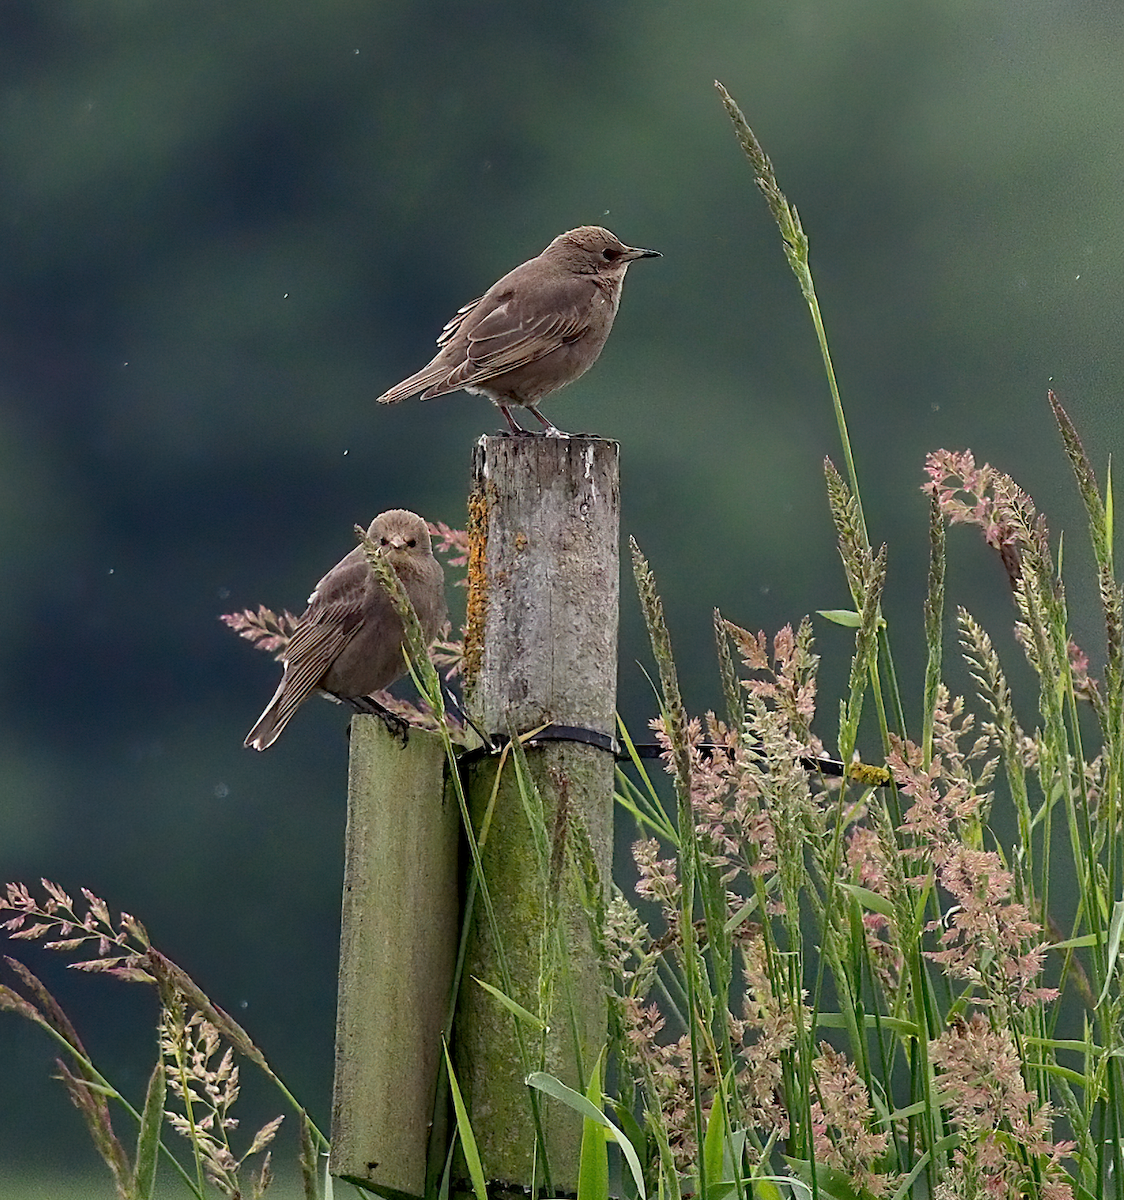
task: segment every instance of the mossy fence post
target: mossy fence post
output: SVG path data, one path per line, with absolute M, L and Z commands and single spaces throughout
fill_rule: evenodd
M 615 729 L 619 584 L 619 445 L 592 437 L 497 437 L 480 438 L 475 451 L 469 514 L 469 627 L 466 641 L 465 691 L 470 713 L 483 732 L 500 740 L 550 724 L 564 737 L 526 746 L 527 769 L 541 797 L 548 856 L 543 864 L 510 758 L 504 768 L 481 857 L 500 945 L 480 902 L 476 904 L 454 1031 L 455 1064 L 488 1181 L 520 1187 L 548 1184 L 555 1195 L 576 1190 L 582 1118 L 556 1101 L 536 1095 L 544 1144 L 538 1149 L 525 1066 L 544 1069 L 580 1091 L 606 1039 L 607 1007 L 603 981 L 590 939 L 576 860 L 588 852 L 606 886 L 611 871 L 614 758 L 609 749 Z M 518 1003 L 535 1014 L 546 1005 L 549 1029 L 544 1038 L 528 1025 L 519 1030 L 532 1062 L 521 1062 L 512 1015 L 473 980 L 504 990 L 505 972 Z M 471 769 L 469 799 L 476 828 L 492 797 L 498 761 L 494 756 Z M 589 735 L 604 740 L 602 746 L 578 739 Z
M 465 671 L 466 706 L 474 723 L 497 743 L 549 726 L 544 739 L 524 746 L 528 775 L 538 799 L 519 786 L 511 753 L 471 757 L 463 771 L 490 904 L 474 902 L 453 1032 L 453 1058 L 487 1180 L 500 1188 L 549 1187 L 553 1196 L 576 1190 L 582 1122 L 575 1112 L 525 1085 L 527 1070 L 543 1069 L 581 1091 L 606 1038 L 606 998 L 581 895 L 593 872 L 607 885 L 611 870 L 619 567 L 619 446 L 599 438 L 482 437 L 475 448 L 469 512 L 469 584 Z M 420 1195 L 425 1187 L 427 1147 L 463 898 L 457 859 L 461 819 L 436 738 L 416 731 L 402 750 L 373 717 L 353 720 L 332 1141 L 331 1172 L 381 1192 Z M 490 985 L 546 1020 L 547 1032 L 517 1020 L 478 980 Z M 462 1165 L 453 1187 L 466 1186 Z
M 375 716 L 358 715 L 352 719 L 341 931 L 331 1158 L 331 1173 L 381 1192 L 420 1195 L 425 1191 L 427 1152 L 441 1055 L 441 1032 L 447 1015 L 459 924 L 458 866 L 461 832 L 459 807 L 446 778 L 446 758 L 441 740 L 434 734 L 415 729 L 404 749 Z

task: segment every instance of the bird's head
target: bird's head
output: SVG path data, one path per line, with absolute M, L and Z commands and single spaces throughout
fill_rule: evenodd
M 582 226 L 559 235 L 544 252 L 544 256 L 558 259 L 577 273 L 616 276 L 623 276 L 631 262 L 641 258 L 662 257 L 658 251 L 627 246 L 608 230 L 598 226 Z
M 416 514 L 407 510 L 388 510 L 375 518 L 368 530 L 368 537 L 379 549 L 382 554 L 392 561 L 422 556 L 428 556 L 431 552 L 430 534 L 426 522 Z

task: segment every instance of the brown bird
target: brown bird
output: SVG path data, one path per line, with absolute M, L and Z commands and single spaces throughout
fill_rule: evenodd
M 547 395 L 582 376 L 597 359 L 611 330 L 629 263 L 639 258 L 662 257 L 657 251 L 627 247 L 609 230 L 595 226 L 583 226 L 558 235 L 543 252 L 506 274 L 482 296 L 461 308 L 438 337 L 439 352 L 427 366 L 377 398 L 380 403 L 395 403 L 420 393 L 423 401 L 460 390 L 485 395 L 499 407 L 513 433 L 527 433 L 511 417 L 510 405 L 524 406 L 539 420 L 548 436 L 567 436 L 538 411 L 538 403 Z
M 263 751 L 277 739 L 299 706 L 318 689 L 340 699 L 353 701 L 388 686 L 406 673 L 403 626 L 392 602 L 369 565 L 362 546 L 357 546 L 319 581 L 285 648 L 283 678 L 268 706 L 245 740 L 245 745 Z M 414 607 L 427 644 L 435 637 L 446 618 L 443 569 L 433 556 L 426 521 L 408 510 L 391 510 L 376 516 L 367 533 L 398 575 Z M 372 700 L 372 709 L 382 708 Z

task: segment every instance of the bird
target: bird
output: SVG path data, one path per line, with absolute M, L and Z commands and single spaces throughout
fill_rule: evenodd
M 403 626 L 391 600 L 369 564 L 362 544 L 351 551 L 317 583 L 289 638 L 282 657 L 284 674 L 274 695 L 243 744 L 262 752 L 274 743 L 301 704 L 317 690 L 352 703 L 388 686 L 406 673 Z M 443 569 L 434 557 L 427 523 L 412 511 L 397 509 L 381 513 L 370 524 L 367 535 L 397 574 L 414 607 L 427 646 L 446 621 Z M 386 715 L 386 710 L 373 699 L 361 707 Z
M 480 297 L 459 309 L 436 340 L 440 349 L 430 363 L 377 398 L 379 403 L 392 404 L 419 394 L 425 400 L 462 390 L 487 396 L 501 410 L 512 434 L 529 433 L 514 421 L 510 409 L 514 404 L 528 409 L 543 426 L 542 434 L 568 437 L 537 410 L 541 399 L 584 374 L 598 358 L 612 327 L 628 266 L 637 259 L 662 257 L 658 251 L 627 246 L 608 230 L 598 226 L 582 226 L 560 234 L 539 254 L 502 277 Z

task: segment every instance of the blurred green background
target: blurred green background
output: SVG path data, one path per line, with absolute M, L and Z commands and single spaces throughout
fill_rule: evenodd
M 558 425 L 620 440 L 624 533 L 636 535 L 658 577 L 691 710 L 719 704 L 710 611 L 764 630 L 848 602 L 824 496 L 822 457 L 842 460 L 814 336 L 767 211 L 711 85 L 720 78 L 743 106 L 804 223 L 852 433 L 872 538 L 891 547 L 886 606 L 911 717 L 916 720 L 928 510 L 919 489 L 926 450 L 969 447 L 1028 485 L 1065 540 L 1077 634 L 1098 664 L 1100 643 L 1080 511 L 1044 397 L 1052 385 L 1068 407 L 1100 471 L 1120 439 L 1124 214 L 1124 8 L 1101 0 L 800 0 L 430 4 L 397 0 L 3 0 L 0 20 L 0 878 L 85 886 L 143 919 L 156 943 L 236 1015 L 325 1129 L 329 1116 L 346 756 L 343 712 L 311 703 L 268 755 L 246 752 L 241 741 L 276 685 L 276 666 L 220 625 L 217 614 L 259 603 L 299 609 L 315 580 L 353 545 L 351 526 L 395 505 L 462 527 L 472 441 L 501 424 L 488 402 L 464 395 L 383 410 L 373 397 L 424 362 L 452 311 L 569 226 L 595 222 L 666 257 L 632 269 L 614 335 L 593 373 L 543 406 Z M 0 1016 L 0 1179 L 94 1160 L 52 1070 L 47 1039 L 14 1017 Z M 154 1049 L 152 998 L 139 988 L 75 975 L 23 943 L 14 949 L 55 987 L 108 1075 L 139 1097 Z M 949 596 L 983 619 L 1018 677 L 1003 570 L 971 532 L 953 531 Z M 622 590 L 621 709 L 637 737 L 655 708 L 637 663 L 649 655 L 628 573 Z M 820 734 L 831 745 L 850 637 L 818 621 L 824 669 Z

